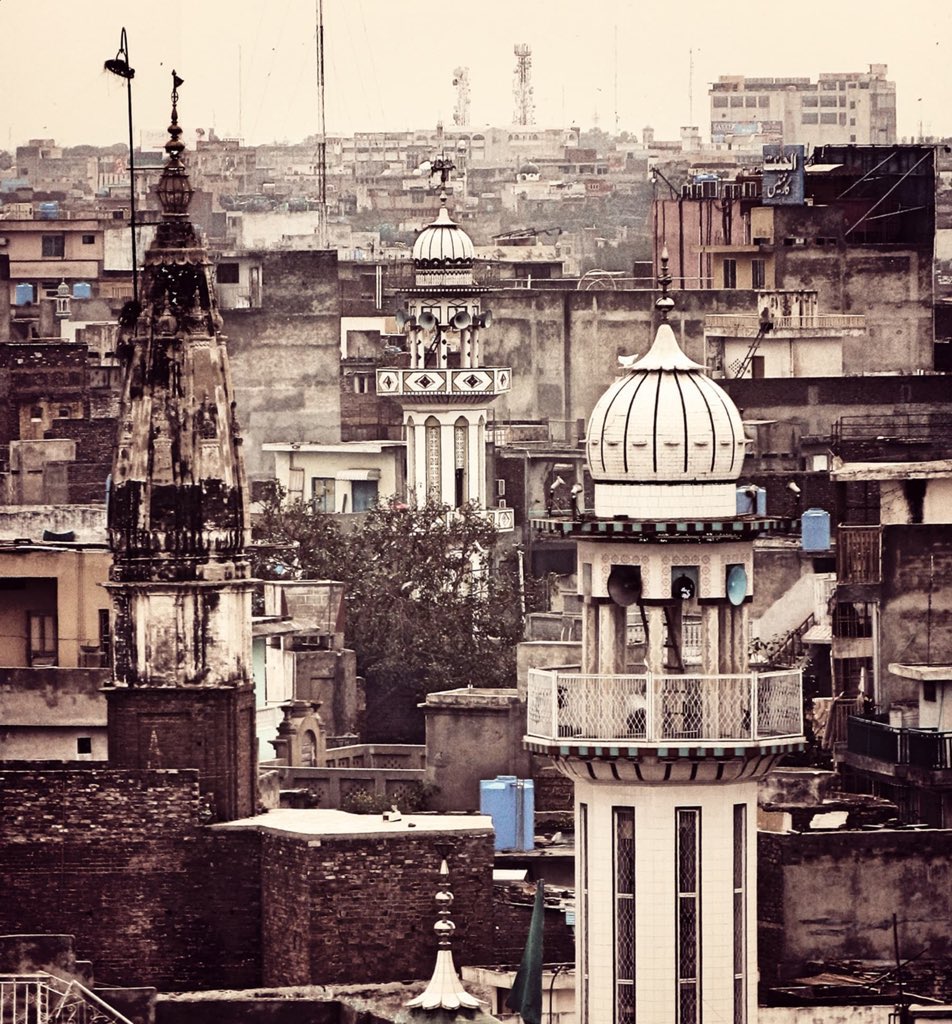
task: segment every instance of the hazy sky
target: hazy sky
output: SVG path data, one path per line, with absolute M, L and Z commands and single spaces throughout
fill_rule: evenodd
M 537 123 L 544 126 L 599 125 L 639 133 L 650 122 L 660 138 L 673 138 L 690 117 L 690 53 L 693 49 L 693 120 L 708 137 L 707 85 L 721 74 L 816 77 L 819 72 L 865 70 L 870 62 L 885 63 L 897 84 L 899 135 L 952 134 L 952 1 L 916 0 L 907 7 L 892 0 L 788 0 L 784 3 L 715 3 L 710 0 L 590 0 L 481 0 L 442 4 L 429 0 L 324 0 L 327 132 L 453 124 L 453 68 L 470 67 L 472 124 L 508 124 L 512 118 L 513 43 L 531 45 Z M 113 143 L 127 138 L 124 83 L 101 69 L 105 59 L 115 56 L 123 25 L 128 33 L 137 139 L 153 140 L 167 125 L 172 67 L 184 78 L 179 115 L 190 144 L 196 127 L 214 127 L 221 136 L 241 135 L 248 144 L 301 139 L 316 130 L 315 0 L 93 0 L 0 0 L 0 148 L 11 148 L 31 137 L 52 137 L 64 145 Z

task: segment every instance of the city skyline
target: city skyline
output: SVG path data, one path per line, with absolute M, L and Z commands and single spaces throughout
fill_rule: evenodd
M 329 134 L 453 125 L 453 68 L 470 67 L 472 126 L 506 126 L 512 119 L 513 44 L 524 42 L 532 47 L 536 123 L 541 127 L 594 126 L 637 134 L 650 123 L 659 138 L 675 138 L 681 125 L 695 123 L 709 137 L 709 84 L 723 74 L 815 78 L 821 72 L 865 71 L 871 63 L 885 63 L 897 87 L 898 137 L 952 136 L 952 89 L 945 74 L 952 31 L 952 9 L 936 0 L 919 5 L 916 19 L 873 19 L 870 5 L 850 0 L 834 8 L 809 0 L 775 26 L 757 14 L 746 23 L 693 0 L 676 8 L 607 0 L 590 17 L 565 0 L 504 5 L 500 0 L 486 0 L 476 20 L 415 0 L 324 0 L 326 124 Z M 318 130 L 314 0 L 286 0 L 272 7 L 214 0 L 191 7 L 178 0 L 147 7 L 97 0 L 95 20 L 78 20 L 66 0 L 0 0 L 0 25 L 7 39 L 16 39 L 18 18 L 51 30 L 33 45 L 13 48 L 0 71 L 0 92 L 7 100 L 0 148 L 10 149 L 32 138 L 53 138 L 62 145 L 117 143 L 127 139 L 124 84 L 101 67 L 117 51 L 122 26 L 128 33 L 137 144 L 161 136 L 168 115 L 171 69 L 185 78 L 180 112 L 189 144 L 197 127 L 253 144 L 301 140 Z

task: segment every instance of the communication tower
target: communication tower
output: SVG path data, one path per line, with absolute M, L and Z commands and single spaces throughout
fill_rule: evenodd
M 517 125 L 532 125 L 535 120 L 534 113 L 533 88 L 531 82 L 531 48 L 527 43 L 514 44 L 514 52 L 516 59 L 513 90 L 514 98 L 514 112 L 513 123 Z
M 453 84 L 456 89 L 456 101 L 453 116 L 453 123 L 458 126 L 464 126 L 470 124 L 470 76 L 468 67 L 456 67 L 453 73 Z

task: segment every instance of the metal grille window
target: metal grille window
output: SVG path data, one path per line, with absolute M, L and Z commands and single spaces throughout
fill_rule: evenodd
M 614 856 L 616 933 L 615 938 L 615 983 L 616 995 L 615 1024 L 635 1024 L 635 993 L 634 982 L 635 960 L 635 871 L 634 810 L 630 808 L 613 808 L 615 845 Z
M 728 258 L 723 261 L 723 287 L 726 289 L 733 289 L 737 287 L 736 278 L 737 280 L 737 264 L 735 259 Z
M 747 837 L 746 833 L 747 809 L 745 804 L 736 804 L 733 809 L 733 922 L 734 1024 L 747 1024 L 746 956 L 747 952 L 746 916 Z
M 766 285 L 766 260 L 754 258 L 751 263 L 751 272 L 752 278 L 751 285 L 753 289 L 763 289 Z
M 589 976 L 588 916 L 589 902 L 588 843 L 588 804 L 580 804 L 578 825 L 579 841 L 579 885 L 577 914 L 578 926 L 581 930 L 582 941 L 580 950 L 579 979 L 580 988 L 579 1003 L 581 1010 L 581 1024 L 589 1024 L 588 992 Z
M 700 808 L 679 808 L 676 812 L 676 880 L 677 902 L 676 916 L 677 970 L 677 1024 L 699 1024 L 700 990 L 700 908 L 699 904 L 700 880 Z
M 411 495 L 414 493 L 416 486 L 416 461 L 417 457 L 415 444 L 416 440 L 415 425 L 412 418 L 408 418 L 406 426 L 407 476 L 407 481 L 408 489 Z
M 63 258 L 65 253 L 65 234 L 44 234 L 41 239 L 42 249 L 42 256 L 45 258 Z
M 435 418 L 429 417 L 425 424 L 426 456 L 426 482 L 427 498 L 439 501 L 441 495 L 441 473 L 442 469 L 441 454 L 440 424 Z

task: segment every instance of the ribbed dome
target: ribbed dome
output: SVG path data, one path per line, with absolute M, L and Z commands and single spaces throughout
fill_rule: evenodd
M 729 396 L 704 373 L 703 367 L 689 359 L 679 347 L 670 324 L 661 323 L 649 354 L 633 365 L 629 373 L 611 386 L 597 402 L 588 424 L 587 457 L 592 478 L 596 483 L 617 484 L 725 483 L 735 481 L 741 473 L 746 442 L 740 414 Z M 696 514 L 689 497 L 684 502 L 686 515 Z
M 414 243 L 412 257 L 417 268 L 429 269 L 444 266 L 450 268 L 465 266 L 471 266 L 474 258 L 474 249 L 472 241 L 467 233 L 450 219 L 446 206 L 442 206 L 435 221 L 425 227 Z

